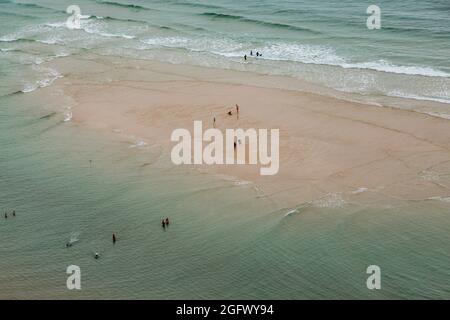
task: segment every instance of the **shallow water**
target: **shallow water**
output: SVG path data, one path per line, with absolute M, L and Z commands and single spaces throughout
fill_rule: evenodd
M 290 76 L 343 92 L 357 94 L 358 99 L 367 102 L 396 105 L 396 98 L 407 98 L 432 102 L 450 103 L 450 39 L 449 8 L 446 0 L 415 1 L 411 0 L 381 1 L 377 3 L 382 13 L 382 30 L 370 30 L 366 28 L 367 8 L 372 2 L 356 0 L 335 1 L 331 0 L 317 2 L 312 0 L 286 1 L 246 1 L 226 0 L 204 1 L 195 0 L 183 1 L 102 1 L 84 0 L 78 1 L 82 15 L 79 29 L 69 30 L 65 24 L 69 16 L 65 11 L 72 1 L 39 0 L 32 3 L 4 0 L 0 2 L 0 41 L 1 57 L 11 63 L 34 64 L 60 56 L 82 53 L 87 50 L 101 54 L 155 59 L 166 62 L 191 64 Z M 262 52 L 262 58 L 251 57 L 245 64 L 243 54 Z M 450 117 L 448 108 L 435 110 L 434 114 Z

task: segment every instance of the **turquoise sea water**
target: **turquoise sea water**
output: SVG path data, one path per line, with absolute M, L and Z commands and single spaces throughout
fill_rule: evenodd
M 250 1 L 221 0 L 213 1 L 91 1 L 17 1 L 1 0 L 0 5 L 1 26 L 0 43 L 2 58 L 23 64 L 37 63 L 63 55 L 76 54 L 84 50 L 91 50 L 104 54 L 154 59 L 176 63 L 184 63 L 286 75 L 342 91 L 363 94 L 366 98 L 378 101 L 386 96 L 450 103 L 450 8 L 447 0 L 428 0 L 419 2 L 410 0 L 380 1 L 376 3 L 381 8 L 381 30 L 370 30 L 366 27 L 367 7 L 373 3 L 367 0 L 321 1 L 270 1 L 266 0 Z M 70 4 L 78 4 L 82 14 L 80 30 L 67 30 L 65 22 L 69 16 L 65 11 Z M 252 50 L 261 52 L 263 56 L 245 63 L 242 58 Z
M 62 56 L 95 53 L 287 75 L 339 90 L 357 93 L 368 99 L 393 96 L 448 102 L 450 98 L 450 7 L 447 1 L 378 1 L 382 11 L 382 30 L 370 31 L 365 27 L 366 9 L 371 1 L 157 1 L 51 1 L 17 2 L 0 1 L 0 212 L 15 209 L 18 216 L 0 220 L 0 298 L 148 298 L 152 299 L 213 298 L 257 299 L 344 298 L 450 298 L 450 197 L 409 201 L 389 198 L 363 204 L 350 194 L 298 205 L 298 210 L 276 208 L 268 199 L 259 197 L 251 185 L 242 185 L 194 172 L 185 172 L 170 166 L 157 149 L 134 148 L 63 120 L 67 117 L 58 99 L 44 103 L 36 97 L 39 88 L 49 86 L 64 74 L 42 63 Z M 382 272 L 382 291 L 371 291 L 366 288 L 366 267 L 372 264 L 380 265 Z M 71 264 L 79 265 L 82 273 L 82 291 L 66 290 L 66 267 Z M 78 4 L 84 16 L 79 30 L 67 30 L 65 9 L 70 4 Z M 242 56 L 253 49 L 263 53 L 263 58 L 243 63 Z M 450 185 L 450 175 L 443 164 L 438 178 L 441 184 Z M 160 219 L 168 215 L 174 223 L 164 232 L 159 225 Z M 112 232 L 116 232 L 120 241 L 113 247 L 111 243 Z M 77 240 L 69 250 L 64 246 L 70 239 Z M 99 261 L 93 258 L 95 251 L 101 255 Z M 446 105 L 438 110 L 445 115 Z

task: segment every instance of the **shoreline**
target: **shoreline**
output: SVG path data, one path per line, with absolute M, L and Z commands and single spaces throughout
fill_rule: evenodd
M 430 170 L 436 175 L 447 174 L 450 169 L 450 143 L 446 137 L 450 136 L 450 121 L 413 111 L 362 104 L 297 90 L 268 87 L 271 83 L 279 83 L 279 77 L 216 69 L 129 59 L 115 59 L 109 58 L 79 61 L 68 57 L 52 62 L 65 76 L 41 91 L 59 90 L 75 102 L 71 109 L 74 125 L 90 127 L 122 138 L 136 137 L 136 144 L 160 146 L 170 163 L 170 150 L 175 144 L 170 141 L 170 133 L 177 128 L 192 130 L 194 120 L 201 120 L 206 128 L 213 127 L 212 118 L 217 117 L 217 128 L 221 130 L 237 128 L 280 128 L 280 172 L 271 178 L 257 175 L 259 166 L 222 166 L 190 165 L 185 167 L 220 176 L 236 177 L 236 181 L 254 184 L 258 190 L 281 206 L 289 207 L 333 194 L 358 190 L 369 190 L 388 197 L 407 199 L 424 199 L 449 196 L 449 186 L 423 177 Z M 236 103 L 241 107 L 239 120 L 226 114 Z M 291 81 L 286 78 L 282 84 Z
M 4 298 L 25 299 L 95 299 L 100 295 L 111 299 L 226 298 L 232 295 L 243 298 L 334 298 L 344 295 L 350 298 L 372 297 L 364 282 L 350 292 L 342 288 L 353 285 L 367 266 L 367 254 L 376 262 L 389 260 L 391 279 L 379 298 L 445 297 L 448 259 L 443 253 L 447 242 L 450 166 L 448 147 L 448 121 L 414 112 L 369 106 L 308 93 L 225 82 L 233 73 L 222 74 L 212 70 L 120 60 L 113 64 L 100 60 L 83 64 L 79 60 L 65 59 L 56 67 L 64 76 L 49 86 L 17 97 L 17 108 L 9 108 L 18 123 L 14 130 L 6 130 L 5 141 L 26 134 L 27 138 L 16 141 L 21 150 L 9 144 L 5 155 L 19 153 L 5 164 L 11 187 L 21 201 L 18 218 L 1 225 L 6 246 L 3 268 L 28 277 L 17 277 L 8 272 L 2 278 L 8 284 Z M 281 127 L 281 174 L 271 177 L 259 175 L 259 166 L 174 166 L 170 160 L 170 134 L 174 128 L 192 128 L 194 118 L 212 126 L 211 114 L 216 114 L 219 127 Z M 64 287 L 67 261 L 82 264 L 87 286 L 76 296 Z M 425 287 L 420 293 L 408 291 L 410 282 L 429 268 L 429 261 L 437 261 L 434 277 L 418 282 Z M 344 275 L 334 291 L 320 291 L 337 272 Z M 69 250 L 63 245 L 74 232 L 80 232 L 80 242 Z M 239 120 L 225 113 L 239 101 L 241 116 Z M 169 216 L 173 224 L 168 231 L 161 231 L 160 218 Z M 118 246 L 111 246 L 111 231 L 119 235 Z M 232 281 L 256 285 L 229 287 Z M 191 285 L 192 277 L 202 280 L 197 287 Z M 67 111 L 74 115 L 70 121 L 64 122 Z M 7 206 L 18 209 L 13 197 Z M 260 286 L 262 279 L 273 279 L 265 286 Z M 92 252 L 100 252 L 101 260 L 94 259 Z M 318 273 L 325 275 L 322 279 L 313 277 Z M 181 277 L 166 277 L 181 272 Z M 416 261 L 412 269 L 409 261 Z

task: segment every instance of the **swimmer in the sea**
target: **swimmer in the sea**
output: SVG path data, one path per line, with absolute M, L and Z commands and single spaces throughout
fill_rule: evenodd
M 168 227 L 169 223 L 169 218 L 166 218 L 165 221 L 165 223 Z
M 113 232 L 112 239 L 114 245 L 116 241 L 116 237 L 114 233 Z

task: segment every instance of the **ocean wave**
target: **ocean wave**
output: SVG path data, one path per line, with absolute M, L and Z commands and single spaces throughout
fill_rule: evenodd
M 37 17 L 29 15 L 19 13 L 15 12 L 12 12 L 0 11 L 0 15 L 8 17 L 8 16 L 15 17 L 30 19 L 34 19 L 33 20 L 37 19 Z M 0 2 L 1 4 L 1 0 Z
M 313 34 L 321 34 L 321 32 L 307 28 L 302 27 L 288 24 L 273 22 L 268 21 L 249 18 L 243 16 L 237 15 L 227 14 L 212 12 L 205 12 L 198 14 L 201 16 L 208 17 L 213 19 L 217 19 L 232 20 L 255 24 L 269 27 L 274 28 L 278 28 L 286 30 L 298 31 L 307 32 Z
M 340 64 L 341 67 L 345 68 L 362 69 L 366 69 L 378 71 L 382 72 L 391 73 L 411 75 L 417 75 L 435 77 L 450 77 L 450 74 L 439 70 L 436 70 L 430 67 L 418 66 L 404 66 L 392 64 L 388 62 L 383 60 L 378 61 L 358 63 L 348 63 Z
M 147 144 L 144 140 L 140 139 L 137 139 L 134 143 L 130 145 L 130 148 L 139 148 L 146 147 L 147 145 Z
M 437 196 L 439 197 L 432 197 L 428 198 L 428 200 L 432 200 L 439 201 L 447 203 L 450 203 L 450 197 L 441 197 Z
M 84 31 L 87 33 L 97 35 L 104 37 L 108 37 L 110 38 L 115 37 L 127 39 L 133 39 L 138 38 L 134 35 L 131 35 L 123 33 L 117 33 L 109 32 L 106 30 L 108 26 L 107 23 L 103 23 L 99 20 L 103 20 L 106 18 L 94 16 L 85 16 L 80 22 L 80 28 L 76 28 Z M 55 22 L 51 23 L 46 23 L 44 26 L 52 28 L 67 28 L 66 22 Z M 61 43 L 61 40 L 54 39 L 47 40 L 49 44 Z
M 284 217 L 286 217 L 299 212 L 300 211 L 296 208 L 294 209 L 292 209 L 288 211 L 284 214 Z
M 423 179 L 429 181 L 436 181 L 440 180 L 440 176 L 439 173 L 433 171 L 425 170 L 421 172 L 420 171 L 419 176 Z
M 14 48 L 0 48 L 0 52 L 19 52 L 22 51 Z
M 253 184 L 253 182 L 245 180 L 236 180 L 235 182 L 234 180 L 234 185 L 237 186 L 241 186 Z
M 36 9 L 42 9 L 47 11 L 51 11 L 56 13 L 60 13 L 62 12 L 67 13 L 63 10 L 59 10 L 44 6 L 33 3 L 27 3 L 11 1 L 5 0 L 5 2 L 12 4 L 19 7 L 29 8 Z
M 95 17 L 91 17 L 91 19 L 95 19 L 107 21 L 111 21 L 126 22 L 130 22 L 139 24 L 143 24 L 147 25 L 146 21 L 139 20 L 128 18 L 120 18 L 108 16 L 93 16 Z
M 103 32 L 95 29 L 88 28 L 84 28 L 83 30 L 88 33 L 98 35 L 104 37 L 117 38 L 132 39 L 136 39 L 137 37 L 133 35 L 128 35 L 128 34 Z
M 367 189 L 369 188 L 362 187 L 361 187 L 357 188 L 357 189 L 350 192 L 352 194 L 358 194 L 363 193 L 369 190 Z
M 314 206 L 320 208 L 338 208 L 343 207 L 346 203 L 346 202 L 342 197 L 340 194 L 334 193 L 330 193 L 324 197 L 316 200 L 314 200 L 310 203 Z
M 114 6 L 124 8 L 139 10 L 147 10 L 156 11 L 156 10 L 146 7 L 139 5 L 124 3 L 109 1 L 105 1 L 97 0 L 96 3 L 104 5 Z
M 19 38 L 13 35 L 5 35 L 7 36 L 0 37 L 0 42 L 14 42 L 19 40 Z
M 340 67 L 347 69 L 363 69 L 389 73 L 435 77 L 450 77 L 450 74 L 430 67 L 418 66 L 406 66 L 396 65 L 383 60 L 369 62 L 355 63 L 350 62 L 345 58 L 338 55 L 333 48 L 325 46 L 297 44 L 293 43 L 274 43 L 255 49 L 264 54 L 258 59 L 265 59 L 283 61 L 290 61 L 308 64 L 328 65 Z
M 424 101 L 429 101 L 447 104 L 450 104 L 450 98 L 441 98 L 424 96 L 413 94 L 405 93 L 397 90 L 393 90 L 388 93 L 388 95 L 392 97 L 396 97 L 406 99 L 410 99 Z M 430 115 L 442 117 L 448 119 L 450 118 L 450 110 L 448 114 L 431 112 Z
M 435 117 L 442 118 L 448 120 L 450 120 L 450 113 L 431 112 L 427 112 L 427 114 L 428 114 Z M 449 101 L 448 103 L 450 103 Z
M 154 38 L 142 39 L 141 42 L 146 45 L 151 47 L 162 48 L 175 48 L 186 49 L 191 51 L 202 52 L 209 52 L 214 54 L 223 55 L 227 53 L 231 53 L 233 54 L 236 50 L 241 51 L 243 50 L 241 43 L 227 38 L 219 39 L 198 38 L 182 37 L 155 37 Z
M 291 62 L 297 62 L 307 64 L 326 65 L 340 67 L 347 69 L 353 69 L 370 70 L 388 73 L 425 76 L 432 77 L 450 77 L 450 74 L 430 67 L 418 66 L 402 66 L 393 64 L 383 60 L 370 62 L 356 63 L 349 62 L 348 59 L 338 55 L 333 48 L 325 46 L 282 42 L 276 42 L 253 48 L 254 52 L 258 51 L 262 53 L 262 56 L 257 58 L 259 60 L 265 60 Z M 175 36 L 171 37 L 159 37 L 144 39 L 141 41 L 149 46 L 176 48 L 207 52 L 229 58 L 241 58 L 245 53 L 250 59 L 249 52 L 251 49 L 248 44 L 244 44 L 243 42 L 227 38 L 185 37 Z M 439 100 L 434 98 L 430 98 L 426 100 L 448 103 L 445 99 Z M 424 100 L 427 98 L 417 96 L 412 98 Z
M 286 61 L 299 62 L 309 64 L 320 64 L 337 65 L 345 63 L 345 59 L 337 55 L 333 49 L 327 46 L 313 45 L 280 42 L 266 45 L 255 49 L 254 51 L 258 51 L 264 55 L 257 59 L 264 59 L 280 61 Z
M 63 122 L 69 122 L 71 121 L 73 117 L 73 113 L 71 111 L 67 111 L 69 112 L 65 113 Z

